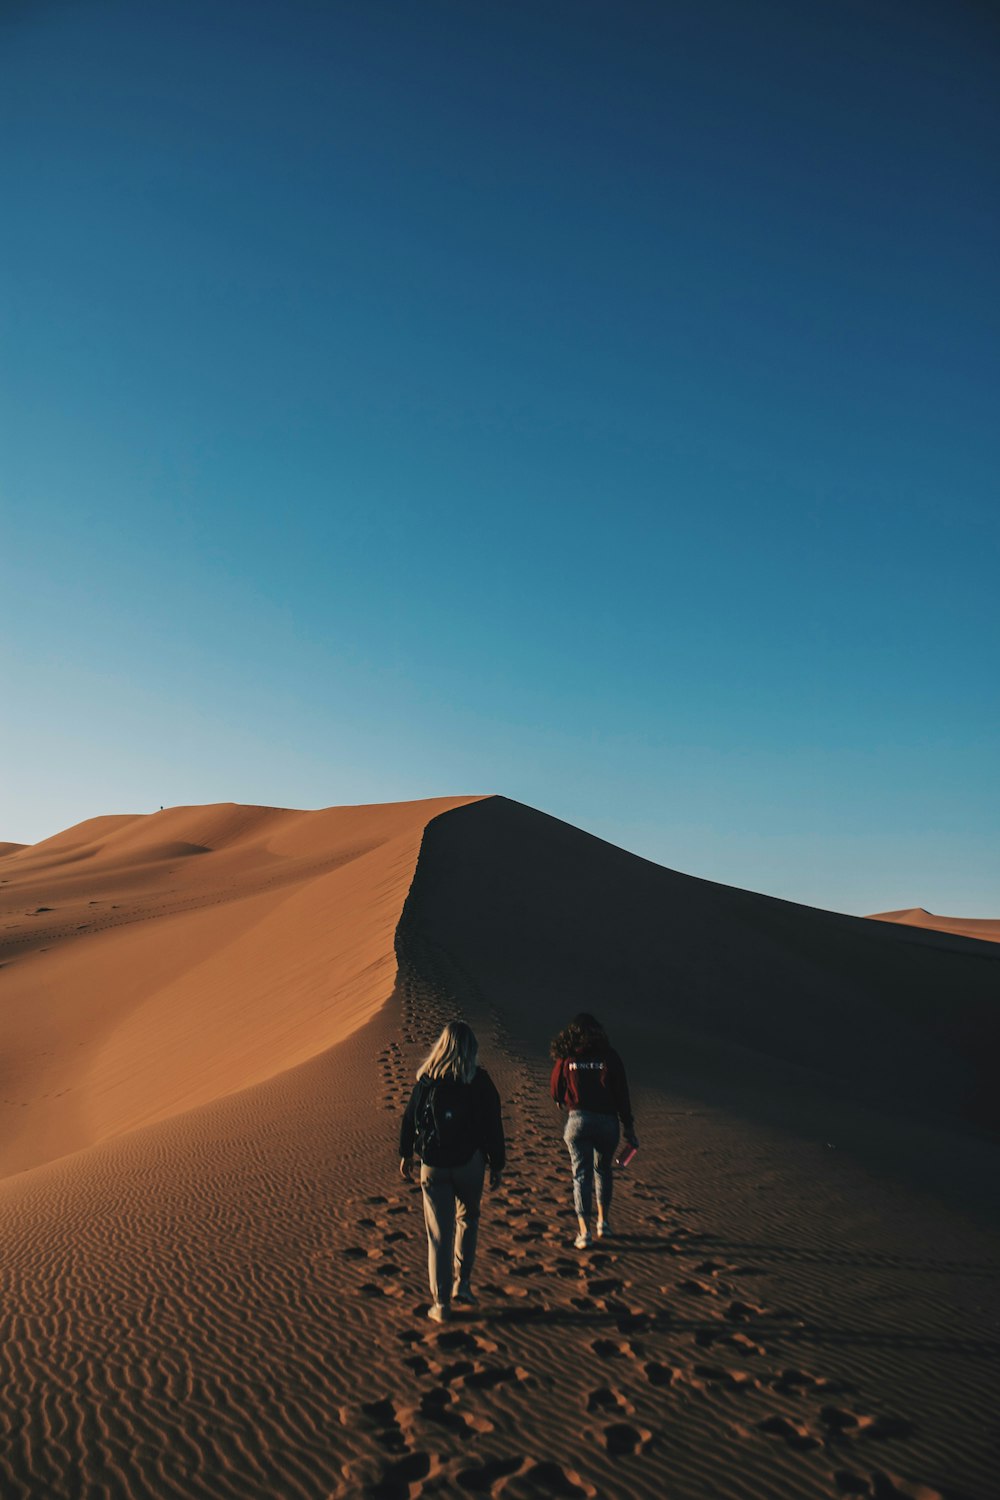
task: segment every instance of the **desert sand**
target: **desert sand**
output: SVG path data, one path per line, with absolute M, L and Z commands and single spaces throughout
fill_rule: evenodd
M 891 922 L 964 936 L 984 941 L 1000 942 L 1000 920 L 954 917 L 934 914 L 921 907 L 871 914 L 869 920 Z
M 199 1498 L 492 1496 L 795 1500 L 838 1495 L 989 1500 L 998 1493 L 995 1376 L 1000 1349 L 997 1103 L 1000 949 L 967 933 L 821 912 L 664 870 L 507 798 L 464 798 L 309 812 L 225 805 L 102 818 L 0 856 L 0 1275 L 0 1496 Z M 396 1131 L 418 1061 L 445 1018 L 468 1018 L 503 1097 L 511 1160 L 501 1189 L 485 1202 L 476 1306 L 444 1328 L 428 1322 L 420 1194 L 397 1176 Z M 547 1097 L 547 1038 L 580 1007 L 603 1016 L 629 1067 L 642 1149 L 616 1186 L 615 1238 L 577 1253 L 560 1119 Z

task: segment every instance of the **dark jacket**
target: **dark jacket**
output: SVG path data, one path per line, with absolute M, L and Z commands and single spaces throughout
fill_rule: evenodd
M 401 1123 L 399 1148 L 400 1158 L 409 1159 L 414 1153 L 416 1122 L 421 1099 L 430 1087 L 439 1087 L 452 1091 L 468 1091 L 469 1125 L 465 1139 L 451 1150 L 433 1148 L 422 1158 L 427 1166 L 454 1167 L 463 1165 L 469 1161 L 477 1149 L 482 1149 L 492 1172 L 502 1170 L 506 1161 L 500 1098 L 497 1090 L 486 1070 L 480 1067 L 469 1084 L 446 1081 L 435 1085 L 430 1080 L 420 1079 L 415 1086 Z
M 627 1134 L 632 1132 L 634 1123 L 624 1065 L 616 1050 L 604 1046 L 556 1060 L 551 1075 L 551 1094 L 556 1103 L 566 1110 L 585 1110 L 619 1117 Z

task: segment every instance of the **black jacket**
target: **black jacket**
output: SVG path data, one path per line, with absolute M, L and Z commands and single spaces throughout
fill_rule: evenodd
M 469 1161 L 477 1149 L 482 1149 L 491 1170 L 498 1171 L 504 1167 L 506 1158 L 499 1093 L 485 1069 L 479 1067 L 470 1084 L 448 1083 L 445 1087 L 470 1090 L 469 1132 L 466 1139 L 449 1151 L 431 1148 L 423 1159 L 427 1166 L 458 1167 Z M 428 1080 L 417 1080 L 402 1120 L 400 1132 L 399 1153 L 401 1158 L 408 1159 L 414 1152 L 417 1111 L 424 1092 L 432 1086 Z

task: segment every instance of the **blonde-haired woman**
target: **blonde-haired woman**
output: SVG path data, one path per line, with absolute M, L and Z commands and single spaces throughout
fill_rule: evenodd
M 481 1193 L 488 1164 L 491 1188 L 497 1188 L 506 1160 L 499 1094 L 486 1070 L 478 1066 L 478 1044 L 472 1029 L 463 1022 L 449 1022 L 419 1069 L 415 1086 L 403 1118 L 400 1134 L 400 1172 L 411 1181 L 414 1151 L 421 1159 L 420 1177 L 428 1242 L 429 1279 L 432 1302 L 427 1316 L 440 1323 L 449 1319 L 452 1303 L 474 1304 L 471 1282 L 478 1234 Z

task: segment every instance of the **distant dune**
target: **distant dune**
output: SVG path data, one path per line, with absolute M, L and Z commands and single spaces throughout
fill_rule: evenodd
M 873 914 L 867 920 L 895 923 L 959 935 L 982 941 L 1000 942 L 1000 919 L 976 919 L 935 915 L 920 907 Z
M 9 842 L 0 842 L 0 859 L 10 854 L 18 852 L 28 846 L 21 844 Z
M 502 796 L 303 811 L 225 804 L 92 819 L 31 847 L 8 846 L 0 867 L 0 1488 L 4 1500 L 71 1500 L 407 1500 L 471 1494 L 502 1500 L 830 1500 L 988 1500 L 995 1491 L 994 1389 L 984 1373 L 1000 1354 L 1000 1240 L 996 1220 L 1000 947 L 962 932 L 839 916 L 665 870 Z M 511 1157 L 502 1187 L 485 1200 L 475 1306 L 445 1328 L 429 1323 L 420 1192 L 398 1176 L 397 1127 L 419 1061 L 446 1018 L 470 1019 L 503 1100 Z M 579 1008 L 605 1019 L 631 1073 L 641 1151 L 615 1186 L 614 1237 L 577 1253 L 561 1120 L 547 1097 L 548 1038 Z

